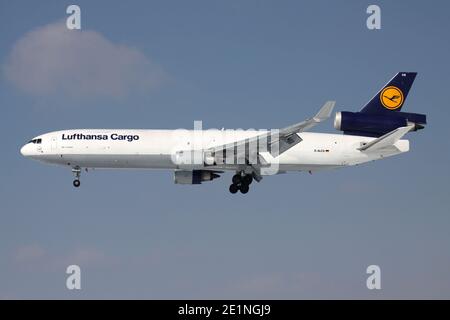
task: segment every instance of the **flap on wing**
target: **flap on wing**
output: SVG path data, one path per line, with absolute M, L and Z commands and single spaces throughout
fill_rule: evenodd
M 281 154 L 283 153 L 303 140 L 295 133 L 291 134 L 291 135 L 280 138 L 279 145 L 279 154 Z

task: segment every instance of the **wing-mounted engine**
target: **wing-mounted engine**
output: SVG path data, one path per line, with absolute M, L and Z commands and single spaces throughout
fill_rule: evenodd
M 175 184 L 190 184 L 188 185 L 196 184 L 200 184 L 206 181 L 212 181 L 212 180 L 220 177 L 219 173 L 223 173 L 221 171 L 199 170 L 178 170 L 174 172 L 174 180 Z
M 413 113 L 399 112 L 393 112 L 381 114 L 376 114 L 356 112 L 348 112 L 345 111 L 341 112 L 337 112 L 334 121 L 334 126 L 337 130 L 342 131 L 346 134 L 379 137 L 398 128 L 414 124 L 412 131 L 416 131 L 423 128 L 426 123 L 426 115 Z

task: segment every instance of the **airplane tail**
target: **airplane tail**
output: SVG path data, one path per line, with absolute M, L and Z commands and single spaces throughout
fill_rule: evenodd
M 399 72 L 361 109 L 360 113 L 383 114 L 393 111 L 400 111 L 405 101 L 417 74 L 416 72 Z
M 415 125 L 408 131 L 416 131 L 423 128 L 426 123 L 426 114 L 410 113 L 400 111 L 404 104 L 408 94 L 417 74 L 416 72 L 399 72 L 358 112 L 352 112 L 344 111 L 336 113 L 334 125 L 336 129 L 345 132 L 343 134 L 376 137 L 380 137 L 398 128 L 408 126 L 412 124 Z

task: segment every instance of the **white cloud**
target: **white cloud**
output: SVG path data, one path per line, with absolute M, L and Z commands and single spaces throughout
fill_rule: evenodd
M 66 256 L 56 261 L 56 265 L 67 266 L 73 264 L 84 266 L 94 266 L 99 265 L 108 264 L 110 259 L 101 251 L 94 248 L 77 248 Z
M 111 42 L 98 32 L 86 30 L 69 30 L 65 27 L 65 23 L 61 21 L 38 28 L 26 34 L 14 44 L 9 56 L 3 67 L 3 72 L 6 79 L 18 88 L 26 93 L 39 96 L 60 94 L 72 96 L 89 97 L 96 96 L 115 97 L 127 95 L 134 92 L 145 92 L 159 86 L 167 78 L 161 67 L 151 62 L 139 49 L 129 47 Z
M 44 257 L 46 253 L 45 249 L 41 246 L 36 244 L 28 244 L 30 245 L 25 245 L 18 247 L 14 254 L 14 259 L 16 262 L 23 263 L 28 263 L 31 261 L 35 261 L 39 260 Z
M 24 266 L 26 267 L 31 266 L 35 267 L 39 266 L 49 270 L 57 270 L 64 269 L 68 266 L 74 264 L 85 266 L 107 265 L 114 262 L 113 258 L 108 256 L 102 251 L 94 247 L 77 247 L 62 253 L 57 254 L 48 250 L 43 245 L 33 243 L 31 244 L 21 245 L 14 249 L 13 254 L 13 261 L 16 266 Z

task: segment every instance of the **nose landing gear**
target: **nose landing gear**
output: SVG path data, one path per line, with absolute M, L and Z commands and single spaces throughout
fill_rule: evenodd
M 249 185 L 251 184 L 253 180 L 253 176 L 250 174 L 245 174 L 242 172 L 237 172 L 232 178 L 232 183 L 229 188 L 230 193 L 234 194 L 238 191 L 239 191 L 243 194 L 244 194 L 248 193 L 249 189 Z
M 73 186 L 77 188 L 80 186 L 81 182 L 80 183 L 81 168 L 79 167 L 74 167 L 71 172 L 75 174 L 75 180 L 73 180 Z

